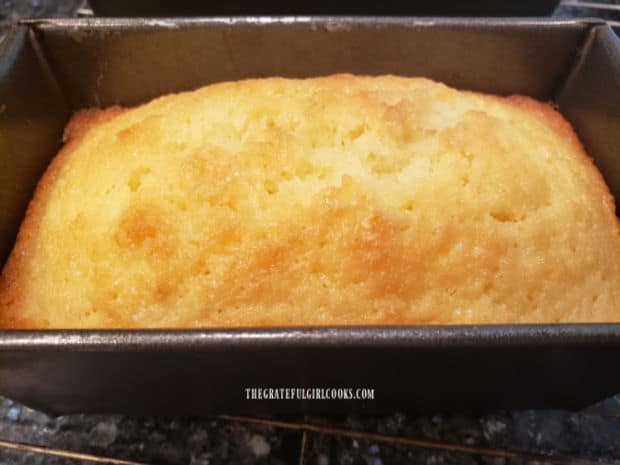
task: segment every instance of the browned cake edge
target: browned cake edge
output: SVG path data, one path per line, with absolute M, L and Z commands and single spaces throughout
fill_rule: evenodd
M 507 97 L 490 96 L 515 107 L 519 108 L 536 115 L 541 119 L 544 120 L 557 136 L 567 141 L 578 155 L 577 161 L 580 163 L 583 169 L 589 172 L 589 176 L 595 181 L 602 200 L 606 208 L 615 216 L 615 200 L 608 187 L 601 172 L 596 166 L 593 160 L 587 153 L 572 126 L 562 115 L 549 104 L 541 102 L 530 97 L 519 95 L 512 95 Z M 617 231 L 620 235 L 620 218 L 616 218 Z
M 27 291 L 27 271 L 30 265 L 31 257 L 30 253 L 36 246 L 37 233 L 46 208 L 48 198 L 66 160 L 90 129 L 117 116 L 125 110 L 117 105 L 103 110 L 99 109 L 86 109 L 75 112 L 70 119 L 65 128 L 63 136 L 63 146 L 54 158 L 37 184 L 33 197 L 30 202 L 16 239 L 15 245 L 9 256 L 0 276 L 0 328 L 19 329 L 35 329 L 44 326 L 41 322 L 32 321 L 20 315 L 24 300 L 24 296 Z
M 0 275 L 0 328 L 19 329 L 33 329 L 47 327 L 46 323 L 25 318 L 20 315 L 24 302 L 24 296 L 27 291 L 27 273 L 31 258 L 29 251 L 35 249 L 38 227 L 43 217 L 48 198 L 66 160 L 90 129 L 113 118 L 127 110 L 117 105 L 106 109 L 87 109 L 77 111 L 70 119 L 65 129 L 63 137 L 64 145 L 52 161 L 37 186 L 33 198 L 28 207 L 17 237 L 15 245 Z M 550 105 L 526 96 L 514 95 L 505 97 L 476 92 L 465 92 L 496 100 L 535 115 L 544 121 L 557 136 L 567 141 L 578 155 L 578 161 L 595 181 L 605 207 L 609 209 L 611 214 L 615 215 L 615 201 L 604 180 L 602 175 L 586 152 L 569 122 Z M 335 75 L 316 79 L 339 78 L 354 79 L 365 76 Z M 617 232 L 620 236 L 620 218 L 617 222 Z

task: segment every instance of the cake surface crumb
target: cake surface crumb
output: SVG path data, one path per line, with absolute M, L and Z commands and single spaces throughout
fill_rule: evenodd
M 336 76 L 300 80 L 273 78 L 214 84 L 194 91 L 164 96 L 138 107 L 77 111 L 65 130 L 65 144 L 40 182 L 11 255 L 0 277 L 0 328 L 170 328 L 267 326 L 537 323 L 620 321 L 620 230 L 611 193 L 567 122 L 550 106 L 522 96 L 502 97 L 459 91 L 423 78 Z

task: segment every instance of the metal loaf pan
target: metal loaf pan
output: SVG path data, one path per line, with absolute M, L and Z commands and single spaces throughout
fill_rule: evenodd
M 5 260 L 38 178 L 59 147 L 62 129 L 72 111 L 81 107 L 136 104 L 165 93 L 190 89 L 213 82 L 263 76 L 307 77 L 340 72 L 426 76 L 456 87 L 499 94 L 519 93 L 554 102 L 572 123 L 618 199 L 620 195 L 620 42 L 605 22 L 595 21 L 309 17 L 247 17 L 187 19 L 95 19 L 26 21 L 13 29 L 1 45 L 0 81 L 0 264 Z M 116 412 L 139 414 L 178 414 L 334 411 L 443 410 L 506 408 L 581 408 L 620 391 L 620 372 L 616 366 L 620 351 L 620 324 L 521 325 L 515 326 L 295 328 L 133 331 L 0 331 L 0 393 L 51 413 Z M 245 400 L 245 387 L 373 387 L 375 400 Z
M 265 15 L 306 15 L 310 14 L 333 15 L 358 15 L 441 16 L 492 16 L 496 17 L 509 16 L 550 16 L 560 0 L 523 0 L 513 1 L 479 0 L 473 1 L 451 0 L 385 0 L 363 4 L 359 1 L 345 0 L 297 0 L 293 2 L 286 0 L 264 0 L 260 2 L 254 2 L 243 0 L 229 0 L 225 2 L 207 2 L 199 0 L 176 0 L 172 2 L 164 0 L 134 0 L 130 2 L 119 0 L 88 0 L 97 16 L 122 17 L 147 17 L 246 15 L 258 14 Z

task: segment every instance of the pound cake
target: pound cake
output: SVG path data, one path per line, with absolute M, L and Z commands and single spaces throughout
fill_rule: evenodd
M 444 324 L 595 322 L 620 321 L 620 233 L 612 195 L 567 122 L 551 106 L 523 96 L 500 97 L 456 90 L 423 78 L 336 76 L 312 79 L 260 79 L 211 85 L 195 91 L 164 96 L 136 108 L 89 109 L 77 112 L 66 127 L 65 144 L 40 182 L 0 281 L 0 326 L 7 328 L 112 328 Z

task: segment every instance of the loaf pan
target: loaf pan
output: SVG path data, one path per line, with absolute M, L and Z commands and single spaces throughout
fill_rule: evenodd
M 60 145 L 62 129 L 72 111 L 83 107 L 138 104 L 165 93 L 185 90 L 219 81 L 268 76 L 307 77 L 341 72 L 425 76 L 461 88 L 504 95 L 518 93 L 553 102 L 574 126 L 616 197 L 620 199 L 620 40 L 603 21 L 331 17 L 244 17 L 238 18 L 166 19 L 70 19 L 25 21 L 12 29 L 1 46 L 0 75 L 0 262 L 5 262 L 37 180 Z M 502 408 L 550 408 L 579 409 L 620 392 L 620 324 L 560 324 L 554 325 L 349 327 L 180 330 L 98 330 L 0 331 L 0 394 L 53 414 L 84 412 L 143 414 L 175 414 L 307 412 L 483 410 Z M 372 389 L 373 399 L 247 399 L 247 388 L 301 388 Z
M 524 17 L 541 16 L 550 16 L 560 0 L 478 0 L 474 1 L 452 0 L 383 0 L 379 2 L 363 2 L 347 0 L 297 0 L 293 2 L 286 0 L 264 0 L 259 2 L 244 0 L 229 0 L 225 2 L 207 2 L 200 0 L 176 0 L 172 2 L 165 0 L 134 0 L 130 2 L 122 0 L 88 0 L 96 16 L 122 17 L 165 16 L 243 15 L 254 14 L 284 15 L 317 14 L 341 15 L 345 14 L 362 15 L 471 16 L 520 16 Z

